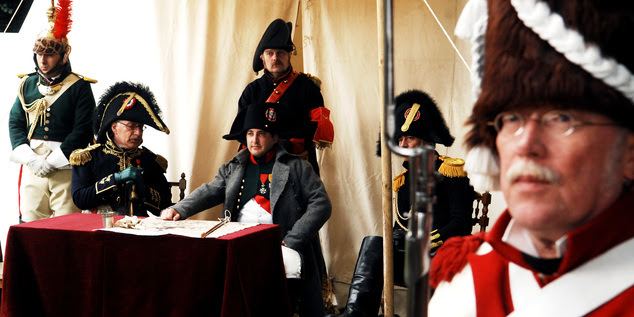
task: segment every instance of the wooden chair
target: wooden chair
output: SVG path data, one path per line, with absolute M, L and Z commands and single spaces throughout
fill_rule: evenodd
M 180 180 L 176 182 L 168 182 L 169 185 L 174 187 L 178 187 L 179 189 L 179 201 L 183 199 L 185 196 L 185 191 L 187 184 L 185 173 L 183 173 L 185 172 L 181 173 Z
M 474 202 L 473 211 L 472 226 L 475 226 L 477 223 L 480 227 L 480 232 L 485 232 L 486 228 L 489 224 L 488 209 L 491 202 L 491 195 L 488 191 L 481 194 L 474 191 Z M 480 215 L 480 210 L 482 211 Z

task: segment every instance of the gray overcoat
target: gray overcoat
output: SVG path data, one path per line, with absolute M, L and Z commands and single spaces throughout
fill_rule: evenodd
M 331 203 L 322 182 L 312 169 L 311 165 L 297 156 L 288 153 L 280 146 L 276 144 L 273 148 L 277 151 L 272 172 L 270 200 L 273 223 L 280 226 L 283 241 L 291 248 L 299 252 L 302 257 L 302 299 L 307 304 L 305 310 L 316 316 L 323 316 L 322 279 L 324 272 L 323 259 L 318 234 L 319 230 L 331 215 Z M 237 154 L 227 163 L 221 166 L 213 181 L 202 185 L 173 207 L 184 219 L 223 202 L 225 215 L 228 210 L 233 220 L 237 219 L 236 203 L 250 154 L 245 148 Z

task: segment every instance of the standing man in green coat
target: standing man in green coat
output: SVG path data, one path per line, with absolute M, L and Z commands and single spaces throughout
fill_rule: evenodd
M 70 1 L 60 0 L 58 7 L 51 7 L 47 13 L 51 27 L 39 35 L 33 49 L 36 72 L 22 76 L 16 100 L 11 110 L 9 120 L 9 129 L 12 147 L 11 161 L 21 164 L 19 183 L 19 200 L 20 222 L 26 222 L 80 211 L 73 203 L 71 192 L 71 170 L 68 159 L 73 150 L 86 147 L 93 138 L 91 127 L 92 112 L 96 106 L 90 83 L 95 81 L 79 76 L 71 71 L 69 56 L 71 49 L 66 36 L 70 29 Z

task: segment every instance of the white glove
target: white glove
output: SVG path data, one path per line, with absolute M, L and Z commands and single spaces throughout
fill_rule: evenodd
M 284 265 L 285 270 L 287 278 L 296 278 L 294 279 L 300 278 L 301 275 L 302 263 L 300 254 L 296 251 L 286 246 L 282 246 L 282 253 Z
M 44 178 L 45 177 L 50 173 L 56 169 L 49 163 L 47 161 L 45 156 L 38 156 L 36 159 L 28 163 L 27 164 L 27 165 L 33 172 L 36 176 Z
M 10 160 L 16 163 L 30 166 L 38 157 L 39 155 L 34 152 L 28 144 L 22 144 L 17 147 L 11 152 Z

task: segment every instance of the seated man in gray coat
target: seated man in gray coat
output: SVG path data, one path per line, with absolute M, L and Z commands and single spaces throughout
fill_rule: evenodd
M 279 137 L 284 134 L 284 122 L 290 123 L 293 119 L 287 120 L 282 119 L 283 111 L 278 111 L 279 104 L 264 103 L 250 106 L 245 117 L 242 131 L 224 138 L 231 139 L 246 138 L 247 149 L 243 149 L 227 163 L 222 165 L 212 182 L 202 185 L 177 204 L 161 211 L 161 218 L 167 220 L 177 220 L 189 217 L 199 212 L 224 202 L 224 216 L 230 216 L 232 221 L 266 223 L 280 225 L 285 266 L 289 265 L 289 259 L 295 257 L 301 264 L 301 280 L 295 286 L 295 281 L 289 280 L 291 298 L 295 293 L 298 298 L 292 298 L 293 309 L 297 309 L 300 316 L 324 316 L 324 310 L 322 294 L 323 257 L 318 235 L 318 231 L 331 215 L 331 203 L 322 182 L 310 165 L 299 157 L 288 153 L 278 142 Z M 290 269 L 286 266 L 287 277 Z

